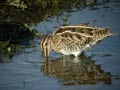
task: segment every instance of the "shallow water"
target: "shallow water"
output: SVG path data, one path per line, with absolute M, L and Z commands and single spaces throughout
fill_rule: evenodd
M 91 25 L 99 27 L 110 27 L 111 31 L 117 33 L 117 36 L 112 37 L 108 38 L 103 41 L 98 45 L 91 49 L 85 52 L 85 54 L 80 57 L 78 62 L 74 62 L 72 56 L 61 56 L 61 55 L 54 52 L 51 53 L 49 62 L 44 60 L 46 59 L 43 58 L 39 48 L 39 40 L 35 40 L 32 42 L 35 47 L 29 48 L 27 48 L 21 51 L 16 53 L 12 59 L 12 63 L 4 63 L 0 64 L 0 90 L 78 90 L 82 89 L 87 90 L 120 90 L 120 67 L 119 65 L 120 61 L 119 57 L 120 53 L 120 27 L 119 23 L 120 19 L 120 2 L 114 2 L 115 0 L 108 3 L 96 7 L 98 8 L 94 10 L 89 8 L 88 8 L 81 10 L 79 10 L 73 9 L 73 12 L 64 12 L 59 18 L 55 17 L 50 18 L 47 20 L 40 23 L 36 26 L 33 25 L 32 28 L 36 28 L 40 33 L 45 34 L 51 34 L 55 29 L 55 27 L 59 27 L 60 25 L 64 23 L 69 24 L 76 24 L 89 22 Z M 62 20 L 67 17 L 67 21 Z M 0 58 L 2 57 L 1 55 Z M 8 58 L 3 58 L 6 59 Z

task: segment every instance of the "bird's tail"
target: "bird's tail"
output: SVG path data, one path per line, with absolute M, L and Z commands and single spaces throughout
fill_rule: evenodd
M 109 37 L 112 36 L 116 36 L 117 34 L 118 33 L 113 33 L 109 32 L 107 36 Z
M 118 34 L 109 32 L 110 28 L 103 28 L 100 30 L 96 31 L 96 36 L 99 38 L 104 37 L 102 38 L 113 36 L 117 35 Z

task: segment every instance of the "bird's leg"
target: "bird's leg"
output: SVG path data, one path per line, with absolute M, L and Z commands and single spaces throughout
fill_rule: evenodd
M 84 52 L 79 53 L 81 54 L 76 54 L 74 60 L 75 62 L 79 62 L 80 61 L 83 56 L 84 58 L 85 53 L 84 55 Z

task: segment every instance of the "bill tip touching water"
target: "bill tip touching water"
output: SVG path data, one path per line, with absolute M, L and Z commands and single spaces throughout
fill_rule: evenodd
M 84 24 L 79 24 L 81 25 L 77 25 L 63 26 L 59 27 L 52 35 L 46 36 L 43 37 L 40 43 L 41 50 L 44 56 L 44 57 L 48 58 L 51 51 L 53 50 L 59 53 L 62 53 L 64 55 L 69 55 L 73 54 L 76 58 L 77 57 L 84 51 L 92 47 L 97 44 L 104 39 L 108 37 L 116 35 L 116 33 L 112 33 L 109 31 L 110 29 L 106 27 L 100 28 Z

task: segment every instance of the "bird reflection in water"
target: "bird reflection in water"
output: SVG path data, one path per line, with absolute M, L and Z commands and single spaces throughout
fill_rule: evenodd
M 47 58 L 44 64 L 41 68 L 41 72 L 50 77 L 54 77 L 54 78 L 58 79 L 58 81 L 62 84 L 60 85 L 69 86 L 74 85 L 72 86 L 79 85 L 91 85 L 96 84 L 100 82 L 104 82 L 102 83 L 109 85 L 111 84 L 111 77 L 110 73 L 106 72 L 105 73 L 102 69 L 101 71 L 101 67 L 100 65 L 96 65 L 94 61 L 90 59 L 92 58 L 90 57 L 88 57 L 83 54 L 84 55 L 82 55 L 78 58 L 79 60 L 79 62 L 74 62 L 74 57 L 72 56 L 64 56 L 60 58 L 58 58 L 54 60 L 48 60 Z

